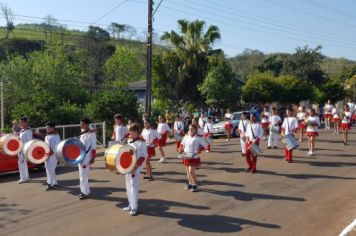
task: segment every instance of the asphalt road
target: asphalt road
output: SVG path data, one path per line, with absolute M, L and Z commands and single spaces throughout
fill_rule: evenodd
M 295 153 L 295 162 L 289 164 L 282 159 L 282 145 L 276 150 L 267 150 L 265 140 L 261 143 L 265 153 L 258 160 L 258 172 L 254 175 L 243 172 L 246 166 L 244 160 L 240 155 L 240 149 L 237 138 L 228 143 L 224 139 L 215 140 L 211 153 L 203 153 L 203 164 L 199 170 L 200 192 L 192 193 L 184 190 L 186 179 L 184 168 L 177 159 L 173 145 L 169 146 L 167 152 L 170 158 L 166 164 L 153 163 L 155 180 L 151 182 L 142 179 L 140 198 L 140 214 L 136 217 L 131 217 L 128 213 L 121 210 L 127 203 L 124 181 L 124 176 L 111 173 L 104 167 L 103 158 L 98 158 L 90 173 L 91 199 L 80 202 L 76 196 L 79 192 L 78 168 L 61 166 L 57 169 L 59 184 L 63 186 L 63 190 L 44 192 L 45 171 L 37 171 L 30 174 L 33 181 L 21 185 L 17 184 L 18 173 L 0 176 L 0 235 L 37 235 L 152 235 L 210 235 L 219 234 L 244 235 L 337 235 L 356 217 L 356 154 L 355 141 L 346 146 L 341 143 L 342 136 L 323 131 L 318 139 L 316 156 L 310 157 L 304 155 L 307 151 L 305 142 Z M 350 140 L 356 140 L 356 134 L 352 132 Z

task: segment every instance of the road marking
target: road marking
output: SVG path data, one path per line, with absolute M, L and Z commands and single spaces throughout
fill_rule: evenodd
M 353 222 L 346 227 L 339 235 L 340 236 L 347 236 L 349 232 L 350 233 L 356 226 L 356 217 Z

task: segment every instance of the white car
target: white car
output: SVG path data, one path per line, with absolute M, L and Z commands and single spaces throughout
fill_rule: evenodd
M 232 136 L 235 137 L 239 137 L 238 126 L 243 112 L 234 112 L 233 115 L 232 121 L 233 127 L 231 131 Z M 213 124 L 212 133 L 213 133 L 213 137 L 223 136 L 226 135 L 225 130 L 225 121 L 220 121 L 220 122 Z M 247 113 L 249 113 L 248 111 Z

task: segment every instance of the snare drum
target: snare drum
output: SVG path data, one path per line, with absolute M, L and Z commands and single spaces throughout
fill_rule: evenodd
M 70 165 L 76 165 L 80 163 L 85 159 L 86 153 L 85 147 L 83 143 L 77 138 L 70 138 L 60 142 L 57 147 L 56 152 L 57 157 L 63 162 Z
M 289 151 L 294 149 L 298 147 L 299 145 L 292 134 L 288 134 L 284 136 L 283 136 L 281 140 L 283 144 L 285 144 L 288 151 L 289 149 Z
M 277 134 L 279 134 L 280 128 L 279 126 L 273 125 L 271 128 L 271 132 Z
M 128 174 L 132 171 L 136 164 L 137 159 L 134 148 L 129 145 L 123 145 L 117 144 L 112 146 L 106 150 L 104 159 L 106 168 L 113 172 L 124 174 Z
M 23 152 L 25 159 L 30 162 L 34 164 L 41 164 L 45 162 L 48 158 L 50 153 L 50 149 L 48 145 L 48 144 L 41 140 L 31 140 L 24 145 Z
M 249 146 L 249 150 L 250 150 L 252 154 L 256 156 L 262 153 L 262 151 L 259 146 L 260 145 L 258 145 L 254 143 L 255 144 L 253 144 Z
M 18 136 L 14 134 L 7 134 L 1 137 L 0 138 L 0 151 L 7 155 L 12 156 L 14 156 L 18 154 L 22 151 L 23 147 L 23 143 L 22 140 L 20 140 L 19 136 Z

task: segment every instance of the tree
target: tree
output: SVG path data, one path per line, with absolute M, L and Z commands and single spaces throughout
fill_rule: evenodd
M 309 100 L 307 99 L 313 100 L 314 96 L 314 87 L 310 84 L 305 81 L 302 81 L 294 76 L 288 75 L 282 75 L 276 78 L 280 88 L 282 88 L 282 89 L 279 96 L 280 98 L 279 102 L 286 103 L 286 104 L 291 103 L 298 103 L 303 100 Z
M 126 25 L 125 24 L 121 24 L 113 22 L 112 22 L 109 27 L 108 30 L 112 33 L 113 37 L 114 38 L 119 39 L 121 38 L 121 34 L 125 31 L 126 27 Z
M 356 99 L 356 75 L 353 75 L 352 77 L 345 81 L 345 87 L 347 95 L 354 100 Z
M 127 83 L 144 79 L 143 72 L 143 65 L 138 61 L 137 57 L 131 49 L 124 47 L 117 47 L 115 52 L 106 62 L 104 66 L 104 71 L 107 78 L 111 80 L 116 81 L 120 83 Z
M 236 76 L 232 71 L 231 66 L 225 59 L 223 55 L 219 54 L 221 55 L 216 55 L 210 58 L 210 68 L 206 78 L 200 86 L 199 84 L 199 90 L 204 97 L 206 104 L 215 106 L 223 108 L 232 107 L 236 106 L 240 96 L 240 89 L 236 80 Z
M 213 25 L 209 26 L 205 32 L 205 22 L 197 20 L 192 22 L 185 20 L 178 20 L 178 24 L 180 32 L 178 33 L 174 31 L 166 32 L 162 35 L 161 39 L 169 43 L 174 47 L 174 51 L 181 60 L 179 67 L 179 82 L 183 87 L 184 93 L 179 93 L 182 99 L 196 103 L 200 102 L 197 86 L 202 82 L 206 74 L 206 69 L 208 62 L 207 57 L 213 43 L 221 37 L 218 27 Z
M 9 35 L 15 28 L 14 21 L 15 17 L 14 13 L 11 8 L 10 8 L 5 4 L 0 2 L 0 6 L 1 14 L 5 20 L 6 21 L 5 32 L 5 39 L 8 39 Z
M 42 24 L 41 25 L 43 29 L 45 36 L 46 41 L 51 40 L 49 41 L 53 41 L 54 40 L 53 35 L 53 31 L 55 31 L 57 29 L 58 25 L 58 21 L 51 15 L 46 15 Z
M 286 54 L 271 54 L 264 60 L 262 64 L 257 67 L 259 72 L 266 72 L 271 71 L 275 77 L 280 75 L 283 68 L 284 62 L 287 56 Z
M 86 34 L 89 38 L 95 41 L 106 41 L 110 40 L 110 33 L 107 31 L 101 28 L 102 27 L 94 26 L 90 25 Z
M 257 67 L 261 65 L 265 59 L 267 57 L 261 51 L 249 49 L 245 49 L 242 54 L 230 59 L 230 61 L 232 68 L 233 72 L 241 79 L 246 81 L 249 75 L 255 72 Z

